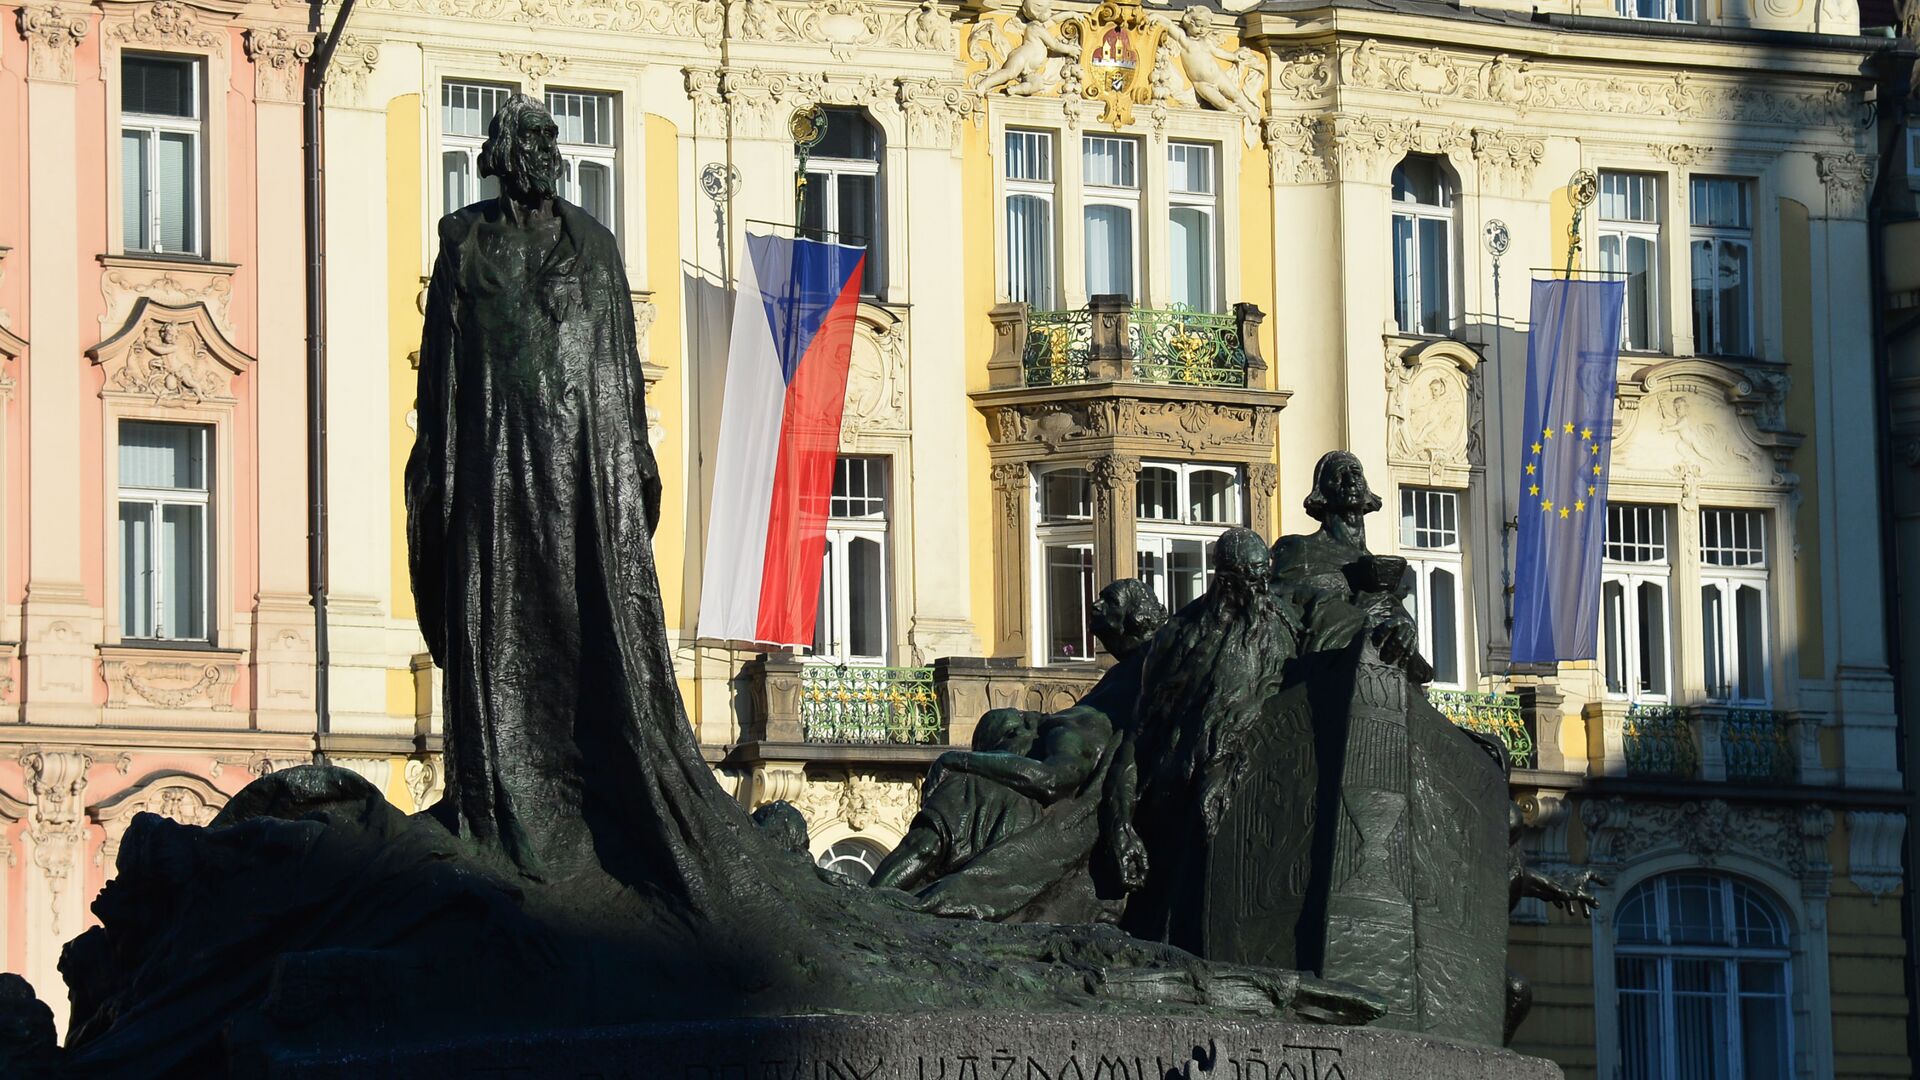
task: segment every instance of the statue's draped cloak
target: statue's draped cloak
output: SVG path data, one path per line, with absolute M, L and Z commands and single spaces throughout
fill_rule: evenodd
M 651 543 L 661 489 L 646 431 L 643 380 L 636 352 L 631 294 L 612 234 L 581 210 L 556 199 L 559 221 L 541 230 L 506 218 L 498 201 L 476 204 L 442 218 L 420 355 L 417 441 L 405 475 L 411 571 L 421 628 L 444 675 L 447 795 L 435 813 L 456 832 L 500 851 L 531 876 L 556 880 L 598 863 L 620 881 L 663 891 L 697 911 L 714 891 L 751 880 L 747 819 L 711 778 L 694 742 L 675 684 Z

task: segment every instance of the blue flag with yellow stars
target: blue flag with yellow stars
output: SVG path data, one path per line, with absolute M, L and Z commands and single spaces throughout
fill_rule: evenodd
M 1513 662 L 1587 661 L 1596 657 L 1607 488 L 1624 283 L 1617 281 L 1537 280 L 1533 282 L 1524 421 L 1522 428 L 1512 651 Z

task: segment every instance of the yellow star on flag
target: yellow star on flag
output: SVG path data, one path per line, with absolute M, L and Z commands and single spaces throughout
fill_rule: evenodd
M 1537 497 L 1539 493 L 1539 488 L 1537 484 L 1529 486 L 1529 496 Z
M 1592 469 L 1593 475 L 1597 476 L 1601 475 L 1602 468 L 1599 464 L 1595 464 Z
M 1563 506 L 1559 510 L 1559 514 L 1560 518 L 1565 519 L 1569 517 L 1569 509 Z
M 1573 422 L 1566 422 L 1564 426 L 1564 432 L 1570 434 L 1575 431 L 1575 426 Z
M 1552 439 L 1555 434 L 1554 430 L 1551 427 L 1543 430 L 1543 437 L 1546 439 Z
M 1600 449 L 1597 443 L 1590 445 L 1590 453 L 1597 455 Z
M 1593 438 L 1592 431 L 1590 428 L 1584 428 L 1581 433 L 1581 438 L 1584 440 Z
M 1542 506 L 1543 511 L 1549 512 L 1553 510 L 1553 502 L 1549 499 L 1544 501 L 1543 499 Z
M 1526 474 L 1531 475 L 1536 474 L 1536 466 L 1532 463 L 1528 463 L 1525 467 Z
M 1584 500 L 1577 500 L 1574 507 L 1576 511 L 1584 512 L 1585 506 Z
M 1587 494 L 1590 496 L 1597 494 L 1597 488 L 1593 485 L 1589 485 L 1587 489 Z
M 1536 442 L 1531 445 L 1531 452 L 1536 455 L 1540 454 L 1542 451 L 1542 445 L 1538 442 Z

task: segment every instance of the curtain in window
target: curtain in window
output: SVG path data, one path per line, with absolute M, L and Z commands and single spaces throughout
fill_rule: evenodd
M 1396 324 L 1402 332 L 1413 332 L 1416 328 L 1417 304 L 1415 290 L 1415 275 L 1417 263 L 1417 253 L 1413 218 L 1396 214 L 1392 219 L 1393 235 L 1393 260 L 1394 304 Z
M 1422 217 L 1418 220 L 1419 238 L 1420 329 L 1423 333 L 1437 335 L 1446 334 L 1450 329 L 1449 222 Z
M 1728 355 L 1745 356 L 1752 352 L 1747 332 L 1749 318 L 1748 304 L 1750 292 L 1750 249 L 1747 243 L 1722 239 L 1717 242 L 1717 303 L 1716 316 L 1720 351 Z
M 612 227 L 612 180 L 611 169 L 603 162 L 581 161 L 576 166 L 577 185 L 579 194 L 579 205 L 604 226 Z
M 205 490 L 205 429 L 194 425 L 126 421 L 121 424 L 119 446 L 119 483 L 123 487 Z
M 1616 978 L 1619 994 L 1619 1026 L 1621 1057 L 1620 1080 L 1665 1080 L 1661 1049 L 1661 1014 L 1657 960 L 1637 957 L 1622 957 L 1616 961 Z
M 1167 562 L 1170 598 L 1169 611 L 1175 611 L 1190 603 L 1204 593 L 1207 587 L 1206 542 L 1189 539 L 1176 539 L 1169 542 Z
M 1457 684 L 1459 680 L 1458 661 L 1459 647 L 1457 629 L 1458 615 L 1457 584 L 1454 574 L 1446 569 L 1434 568 L 1429 575 L 1429 588 L 1432 604 L 1430 634 L 1433 645 L 1429 659 L 1434 667 L 1434 681 L 1443 684 Z
M 878 295 L 881 283 L 879 249 L 880 238 L 877 226 L 875 176 L 868 174 L 840 174 L 837 179 L 838 225 L 841 235 L 830 239 L 843 244 L 868 247 L 868 254 L 864 264 L 862 292 L 867 295 Z
M 145 250 L 152 242 L 147 232 L 150 219 L 149 195 L 151 183 L 148 171 L 150 133 L 143 131 L 123 131 L 121 156 L 122 174 L 123 238 L 125 248 Z
M 1604 614 L 1605 676 L 1608 693 L 1625 694 L 1627 689 L 1624 665 L 1627 652 L 1625 637 L 1627 627 L 1623 584 L 1614 580 L 1603 583 L 1602 605 Z
M 197 182 L 194 135 L 175 132 L 159 132 L 154 197 L 157 203 L 158 231 L 156 250 L 167 252 L 190 252 L 196 249 L 194 202 Z
M 1627 346 L 1634 349 L 1652 349 L 1657 347 L 1654 337 L 1656 295 L 1654 282 L 1657 262 L 1654 241 L 1649 237 L 1626 236 L 1626 258 L 1623 268 L 1626 272 L 1625 335 Z
M 1086 546 L 1049 546 L 1045 551 L 1049 657 L 1058 660 L 1092 658 L 1087 618 L 1093 596 L 1092 582 L 1093 561 L 1091 548 Z
M 1637 588 L 1640 672 L 1639 679 L 1641 692 L 1658 695 L 1666 694 L 1665 626 L 1666 608 L 1662 586 L 1644 581 Z
M 1760 589 L 1752 585 L 1742 585 L 1735 592 L 1735 608 L 1739 680 L 1738 691 L 1740 698 L 1747 701 L 1764 701 L 1770 697 L 1765 683 L 1764 622 L 1764 598 Z
M 1173 207 L 1169 215 L 1171 296 L 1173 303 L 1205 312 L 1213 309 L 1212 271 L 1214 264 L 1212 225 L 1212 215 L 1204 209 L 1195 207 Z
M 120 506 L 121 598 L 121 621 L 123 635 L 135 638 L 153 637 L 151 584 L 153 578 L 152 555 L 153 504 L 123 501 Z
M 854 537 L 848 545 L 848 575 L 849 599 L 847 652 L 851 657 L 876 658 L 885 655 L 886 647 L 883 639 L 884 571 L 881 545 L 875 540 L 864 537 Z
M 1012 301 L 1026 301 L 1034 311 L 1054 309 L 1052 255 L 1054 246 L 1051 202 L 1039 195 L 1013 194 L 1006 199 L 1009 271 L 1009 296 Z
M 1723 700 L 1728 696 L 1729 686 L 1723 630 L 1725 614 L 1723 596 L 1719 586 L 1710 584 L 1702 587 L 1702 613 L 1704 677 L 1706 694 L 1710 699 Z
M 163 503 L 159 557 L 164 569 L 166 592 L 163 610 L 165 625 L 159 628 L 159 635 L 170 638 L 202 638 L 206 636 L 205 611 L 206 586 L 204 568 L 206 550 L 205 507 Z
M 1093 204 L 1084 207 L 1085 235 L 1086 281 L 1089 296 L 1107 294 L 1133 296 L 1133 216 L 1131 208 L 1110 204 Z

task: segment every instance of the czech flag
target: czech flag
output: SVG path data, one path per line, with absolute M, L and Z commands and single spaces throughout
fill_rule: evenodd
M 748 234 L 736 300 L 710 509 L 698 637 L 772 647 L 808 647 L 813 643 L 828 506 L 835 471 L 851 345 L 866 250 L 837 244 Z

